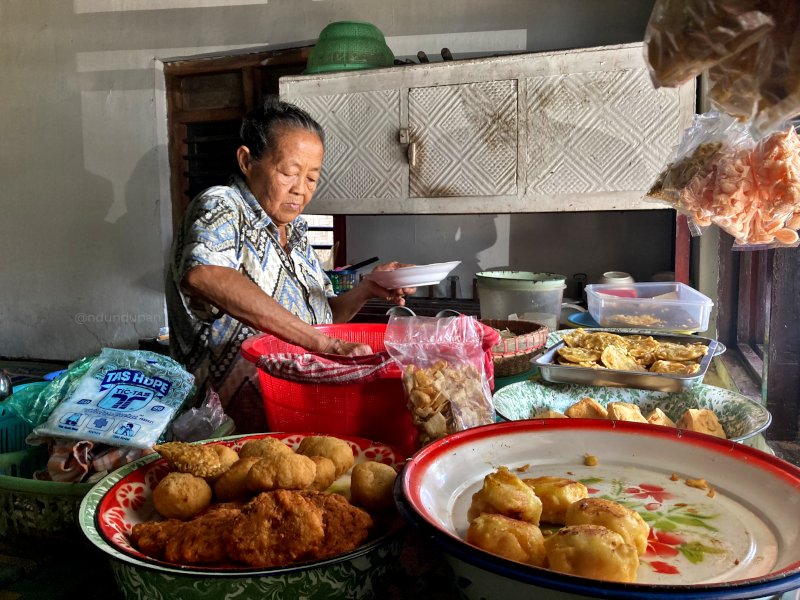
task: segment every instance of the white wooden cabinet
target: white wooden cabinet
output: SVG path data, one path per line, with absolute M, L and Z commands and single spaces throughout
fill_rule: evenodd
M 505 56 L 369 70 L 280 78 L 280 96 L 308 110 L 326 129 L 326 151 L 321 185 L 310 207 L 315 214 L 431 214 L 537 212 L 664 208 L 642 197 L 655 178 L 695 112 L 695 91 L 693 83 L 677 89 L 653 89 L 639 43 L 619 46 Z

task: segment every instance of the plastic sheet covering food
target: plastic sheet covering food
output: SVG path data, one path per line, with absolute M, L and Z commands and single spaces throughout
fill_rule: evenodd
M 797 246 L 800 239 L 796 230 L 800 227 L 800 139 L 792 126 L 759 139 L 754 138 L 749 129 L 728 115 L 713 112 L 695 117 L 694 125 L 686 131 L 669 164 L 648 193 L 649 197 L 669 202 L 680 212 L 688 216 L 698 232 L 713 224 L 735 237 L 735 249 Z

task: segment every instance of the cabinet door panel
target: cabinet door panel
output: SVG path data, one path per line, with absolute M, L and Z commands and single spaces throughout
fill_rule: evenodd
M 416 164 L 410 167 L 409 180 L 409 196 L 420 198 L 513 195 L 517 193 L 517 152 L 518 148 L 517 97 L 517 81 L 506 80 L 444 86 L 413 88 L 409 90 L 408 117 L 412 143 L 416 144 Z
M 292 102 L 309 112 L 324 127 L 326 138 L 322 177 L 314 200 L 335 201 L 351 198 L 367 198 L 396 199 L 402 195 L 403 180 L 406 169 L 403 149 L 398 144 L 397 137 L 400 126 L 400 95 L 397 89 L 353 93 L 291 98 Z

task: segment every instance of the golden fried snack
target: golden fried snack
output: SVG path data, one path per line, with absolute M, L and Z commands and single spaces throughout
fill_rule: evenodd
M 496 471 L 485 476 L 482 488 L 472 496 L 472 501 L 467 516 L 470 522 L 482 514 L 498 514 L 539 525 L 542 509 L 542 502 L 536 495 L 532 488 L 523 483 L 520 478 L 503 466 Z
M 309 487 L 314 490 L 323 491 L 330 487 L 336 479 L 336 467 L 332 460 L 326 457 L 318 456 L 310 456 L 309 458 L 315 463 L 316 469 L 314 479 Z
M 214 484 L 214 493 L 217 499 L 224 502 L 244 499 L 252 494 L 247 485 L 247 476 L 252 466 L 262 458 L 253 455 L 252 457 L 241 458 L 216 480 Z
M 709 347 L 702 343 L 682 344 L 666 342 L 661 342 L 655 353 L 657 358 L 661 360 L 683 362 L 698 359 L 706 355 Z
M 650 531 L 650 527 L 637 512 L 616 502 L 601 498 L 585 498 L 570 505 L 566 512 L 565 522 L 566 526 L 579 525 L 601 525 L 619 534 L 626 543 L 634 547 L 639 555 L 643 555 L 647 547 L 647 539 Z
M 269 457 L 274 455 L 278 456 L 292 454 L 295 452 L 290 447 L 279 440 L 271 437 L 266 437 L 254 440 L 250 440 L 244 443 L 239 452 L 240 458 L 257 457 Z
M 299 492 L 287 490 L 278 490 L 260 494 L 243 507 L 240 514 L 235 520 L 227 538 L 227 554 L 236 561 L 258 568 L 281 566 L 310 557 L 319 550 L 325 536 L 323 524 L 323 511 Z
M 211 482 L 215 481 L 236 462 L 240 459 L 239 454 L 232 448 L 224 444 L 210 444 L 209 447 L 216 452 L 219 458 L 221 466 L 223 470 L 218 475 L 208 478 Z
M 610 369 L 628 371 L 644 371 L 645 369 L 637 363 L 635 359 L 629 355 L 624 347 L 612 344 L 608 344 L 602 352 L 600 360 L 603 365 Z
M 557 350 L 557 354 L 566 361 L 573 363 L 591 363 L 599 360 L 601 356 L 601 351 L 593 350 L 587 348 L 563 346 Z
M 221 474 L 225 470 L 221 463 L 219 454 L 208 445 L 202 445 L 183 442 L 167 442 L 153 446 L 154 450 L 162 455 L 173 471 L 184 473 L 189 473 L 198 477 L 215 477 Z
M 604 419 L 608 417 L 607 410 L 595 400 L 589 397 L 585 397 L 568 407 L 565 411 L 566 416 L 570 418 L 599 418 Z
M 329 458 L 333 462 L 336 467 L 336 476 L 337 478 L 350 469 L 353 465 L 355 461 L 353 451 L 350 445 L 344 440 L 330 436 L 307 436 L 301 440 L 297 452 L 302 455 L 309 456 L 321 456 Z
M 609 402 L 606 407 L 609 419 L 634 422 L 647 423 L 647 419 L 642 415 L 639 407 L 635 404 L 623 402 Z
M 369 511 L 378 512 L 385 511 L 394 507 L 393 488 L 397 474 L 394 468 L 389 465 L 373 461 L 369 461 L 357 464 L 353 467 L 351 477 L 351 499 L 352 503 Z
M 184 521 L 176 519 L 168 519 L 161 521 L 150 521 L 137 524 L 133 526 L 131 534 L 131 543 L 143 553 L 154 558 L 163 559 L 167 543 L 170 539 L 176 535 Z
M 571 504 L 586 497 L 589 492 L 583 483 L 565 478 L 553 476 L 542 476 L 542 477 L 522 479 L 524 483 L 532 488 L 542 503 L 541 522 L 563 525 L 565 521 L 566 511 Z
M 164 555 L 165 560 L 176 563 L 185 564 L 198 564 L 223 562 L 228 558 L 227 549 L 227 535 L 240 512 L 238 508 L 225 507 L 212 510 L 190 521 L 183 523 L 180 528 L 167 542 Z
M 167 518 L 174 518 L 182 520 L 190 519 L 204 510 L 211 504 L 212 490 L 208 483 L 202 478 L 186 473 L 170 472 L 157 484 L 152 494 L 153 503 L 157 512 Z
M 575 347 L 581 347 L 584 339 L 587 333 L 584 329 L 580 328 L 566 333 L 561 337 L 564 341 L 566 346 Z
M 623 337 L 617 334 L 599 331 L 601 332 L 593 332 L 585 334 L 581 341 L 581 347 L 588 348 L 594 350 L 603 351 L 610 345 L 614 345 L 624 349 L 625 345 L 625 341 Z
M 566 415 L 555 410 L 550 409 L 546 409 L 537 412 L 532 418 L 568 418 Z
M 246 477 L 246 486 L 253 492 L 266 492 L 278 489 L 291 490 L 298 490 L 307 488 L 314 482 L 316 473 L 316 464 L 309 457 L 294 453 L 282 456 L 275 455 L 259 459 L 250 469 Z
M 668 373 L 684 375 L 691 375 L 700 372 L 700 364 L 698 363 L 670 361 L 664 360 L 657 360 L 651 364 L 650 370 L 651 372 L 662 373 Z
M 337 555 L 355 549 L 367 539 L 374 523 L 372 518 L 366 511 L 352 505 L 341 494 L 330 494 L 312 491 L 304 491 L 299 493 L 307 500 L 322 510 L 324 533 L 324 539 L 317 549 L 313 551 L 311 558 L 319 559 Z
M 676 424 L 678 428 L 702 433 L 714 436 L 723 439 L 727 439 L 726 434 L 715 413 L 708 409 L 687 409 Z
M 663 426 L 676 427 L 675 422 L 670 419 L 660 408 L 656 408 L 647 415 L 647 422 L 654 425 L 659 425 Z
M 495 514 L 481 514 L 470 523 L 466 536 L 467 542 L 481 549 L 508 559 L 540 567 L 545 565 L 545 554 L 544 539 L 541 531 L 537 525 Z
M 607 581 L 636 582 L 639 560 L 636 548 L 626 543 L 618 533 L 600 525 L 585 524 L 563 527 L 544 541 L 547 559 L 548 568 L 559 572 Z

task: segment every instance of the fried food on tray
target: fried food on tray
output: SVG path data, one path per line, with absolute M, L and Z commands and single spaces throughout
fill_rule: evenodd
M 595 332 L 585 333 L 581 341 L 581 347 L 599 351 L 605 350 L 608 346 L 613 345 L 620 347 L 625 347 L 625 341 L 622 336 L 614 333 L 599 331 Z
M 604 419 L 608 417 L 607 409 L 590 397 L 585 397 L 568 407 L 565 411 L 566 416 L 570 418 L 599 418 Z
M 647 547 L 647 539 L 650 531 L 650 527 L 637 512 L 616 502 L 601 498 L 584 498 L 570 505 L 566 512 L 565 521 L 566 526 L 579 525 L 600 525 L 618 533 L 626 543 L 634 547 L 639 555 L 643 555 Z
M 305 491 L 297 493 L 311 503 L 321 509 L 323 518 L 324 537 L 322 542 L 313 553 L 311 558 L 321 559 L 347 552 L 356 548 L 368 538 L 370 531 L 374 524 L 372 517 L 364 510 L 352 505 L 340 494 L 331 494 L 313 491 Z
M 154 506 L 157 512 L 167 518 L 174 518 L 182 520 L 186 520 L 191 518 L 203 511 L 210 505 L 212 497 L 212 489 L 204 479 L 187 473 L 171 472 L 166 475 L 157 485 L 153 491 L 152 496 Z
M 314 482 L 316 471 L 316 464 L 307 456 L 292 453 L 285 455 L 277 455 L 261 458 L 252 465 L 246 476 L 246 485 L 252 492 L 266 492 L 279 489 L 288 490 L 298 490 L 307 488 Z
M 278 490 L 260 494 L 244 506 L 230 530 L 227 547 L 229 556 L 236 561 L 258 568 L 281 566 L 310 557 L 321 545 L 324 538 L 323 515 L 320 508 L 303 497 L 300 493 L 288 490 Z
M 647 422 L 654 425 L 659 425 L 663 426 L 676 427 L 676 423 L 659 408 L 654 408 L 647 417 Z
M 600 360 L 603 365 L 610 369 L 629 371 L 644 371 L 645 369 L 637 363 L 635 359 L 629 355 L 624 347 L 610 344 L 602 352 Z
M 587 496 L 588 491 L 584 484 L 567 478 L 552 476 L 544 476 L 540 477 L 523 479 L 523 483 L 532 488 L 542 503 L 541 521 L 546 523 L 563 525 L 565 521 L 566 511 L 571 504 Z
M 224 502 L 245 499 L 252 493 L 247 486 L 247 476 L 252 466 L 262 458 L 256 456 L 241 458 L 216 480 L 214 484 L 214 493 L 217 499 Z
M 228 533 L 240 513 L 239 509 L 228 506 L 213 509 L 190 521 L 184 522 L 176 533 L 167 541 L 164 557 L 169 562 L 185 564 L 197 564 L 218 563 L 226 560 L 228 555 L 226 544 Z
M 611 402 L 606 405 L 609 419 L 627 421 L 647 423 L 648 421 L 642 414 L 638 405 L 624 402 Z
M 482 514 L 498 514 L 539 525 L 542 509 L 542 502 L 536 495 L 532 488 L 528 486 L 518 477 L 504 466 L 485 476 L 482 488 L 472 496 L 472 501 L 467 516 L 470 522 Z
M 308 487 L 313 490 L 323 491 L 330 487 L 336 479 L 336 467 L 332 460 L 326 457 L 320 456 L 311 456 L 309 457 L 315 464 L 316 469 L 314 479 Z
M 371 511 L 382 512 L 394 507 L 393 488 L 397 474 L 394 468 L 389 465 L 373 461 L 369 461 L 354 465 L 351 476 L 351 501 L 356 505 Z
M 676 424 L 678 428 L 702 433 L 725 439 L 727 439 L 726 434 L 715 413 L 708 409 L 688 409 L 682 416 Z
M 705 356 L 708 350 L 708 346 L 699 343 L 685 344 L 681 344 L 666 342 L 662 342 L 659 347 L 655 352 L 656 357 L 661 360 L 682 362 L 694 360 Z
M 355 461 L 352 449 L 348 443 L 344 440 L 330 436 L 308 436 L 302 439 L 297 450 L 298 453 L 305 456 L 321 456 L 329 458 L 335 465 L 337 478 L 347 471 L 353 466 Z
M 266 437 L 258 439 L 246 441 L 242 446 L 239 452 L 240 458 L 259 457 L 270 457 L 275 455 L 282 456 L 295 453 L 290 447 L 279 440 L 271 437 Z
M 544 543 L 549 568 L 559 572 L 608 581 L 635 582 L 639 564 L 639 560 L 636 548 L 626 543 L 618 533 L 600 525 L 585 524 L 564 527 L 546 539 Z
M 599 360 L 601 356 L 601 352 L 597 350 L 593 350 L 586 348 L 565 346 L 560 348 L 559 348 L 557 352 L 560 357 L 569 362 L 575 363 L 594 362 Z
M 684 374 L 691 375 L 699 372 L 701 366 L 697 363 L 686 363 L 674 361 L 660 360 L 656 360 L 651 366 L 649 370 L 652 372 L 663 373 Z
M 495 514 L 482 514 L 471 522 L 468 529 L 466 538 L 469 543 L 479 548 L 508 559 L 542 567 L 545 563 L 545 554 L 544 539 L 541 531 L 537 525 Z
M 221 474 L 225 469 L 220 460 L 220 455 L 208 445 L 201 445 L 184 442 L 167 442 L 162 444 L 158 444 L 153 447 L 166 461 L 172 470 L 184 473 L 189 473 L 198 477 L 215 477 Z
M 162 521 L 150 521 L 137 524 L 133 526 L 131 534 L 131 543 L 143 553 L 154 558 L 163 559 L 166 548 L 167 542 L 177 534 L 184 522 L 177 519 L 169 519 Z

